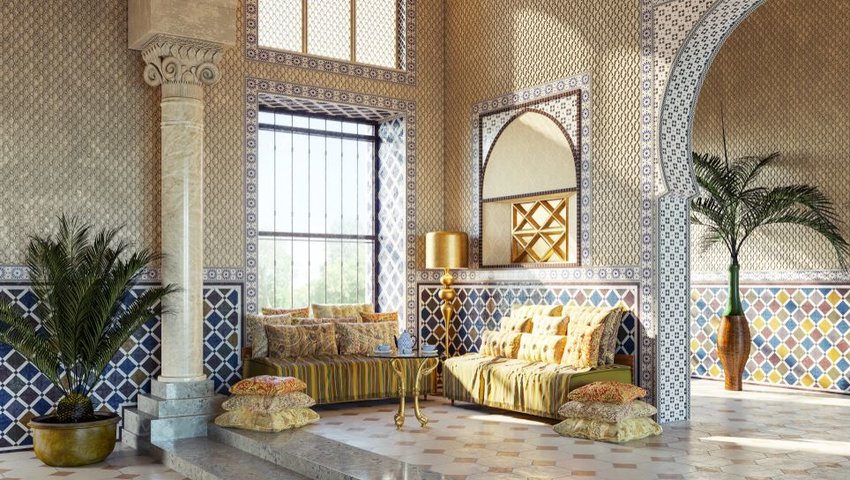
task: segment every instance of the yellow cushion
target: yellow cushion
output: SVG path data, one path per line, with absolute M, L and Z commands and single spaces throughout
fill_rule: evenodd
M 263 315 L 290 315 L 294 317 L 305 317 L 309 316 L 309 307 L 293 308 L 285 308 L 267 307 L 263 307 L 261 310 Z
M 568 396 L 569 400 L 588 402 L 599 402 L 617 404 L 624 404 L 646 396 L 648 392 L 642 388 L 631 384 L 613 381 L 599 381 L 585 385 L 570 392 Z
M 299 391 L 278 395 L 233 395 L 221 405 L 225 411 L 233 411 L 242 409 L 262 413 L 274 413 L 282 410 L 294 408 L 306 408 L 315 405 L 314 399 L 305 393 Z
M 340 323 L 335 326 L 337 342 L 340 355 L 367 355 L 374 352 L 375 348 L 381 344 L 394 345 L 394 338 L 398 333 L 397 323 L 393 322 L 379 322 L 375 323 Z
M 488 331 L 483 331 L 480 353 L 487 356 L 507 358 L 517 358 L 517 354 L 520 347 L 520 333 L 509 331 Z
M 314 325 L 328 323 L 338 324 L 341 323 L 360 323 L 360 318 L 356 316 L 350 317 L 323 318 L 305 317 L 307 318 L 298 317 L 293 317 L 291 321 L 291 325 Z
M 566 340 L 566 336 L 549 335 L 521 334 L 519 349 L 516 358 L 533 362 L 541 362 L 555 364 L 559 363 L 563 354 Z
M 532 326 L 531 318 L 519 317 L 503 317 L 500 322 L 499 327 L 499 331 L 506 332 L 526 333 L 531 332 Z
M 241 380 L 230 388 L 230 392 L 235 395 L 281 395 L 293 392 L 305 390 L 307 386 L 302 380 L 289 376 L 281 376 L 262 375 Z
M 562 313 L 563 305 L 558 304 L 554 305 L 531 305 L 513 304 L 511 308 L 511 317 L 518 318 L 531 318 L 536 315 L 555 316 L 560 316 Z
M 271 413 L 261 413 L 243 409 L 223 413 L 215 419 L 215 424 L 224 427 L 244 429 L 265 432 L 277 432 L 288 429 L 300 427 L 315 422 L 319 419 L 319 415 L 308 408 L 294 408 Z
M 564 315 L 552 316 L 538 314 L 533 316 L 531 333 L 537 335 L 556 335 L 563 336 L 567 334 L 569 316 Z
M 352 317 L 359 318 L 359 312 L 374 313 L 374 308 L 372 304 L 368 303 L 364 304 L 311 304 L 312 317 L 321 318 L 329 318 Z
M 359 312 L 360 319 L 364 322 L 394 322 L 398 323 L 399 317 L 398 312 L 368 313 L 370 312 Z
M 335 326 L 332 322 L 313 325 L 266 325 L 266 331 L 269 341 L 269 357 L 298 358 L 326 355 L 337 355 L 338 351 L 335 338 Z
M 601 339 L 607 317 L 611 311 L 612 307 L 592 307 L 588 308 L 575 308 L 566 310 L 569 317 L 567 337 L 564 354 L 561 363 L 579 369 L 594 367 L 598 365 Z
M 663 429 L 650 418 L 643 417 L 623 420 L 616 423 L 577 418 L 568 418 L 552 427 L 559 435 L 617 443 L 621 443 L 661 434 Z
M 275 315 L 256 315 L 250 314 L 245 317 L 247 322 L 246 329 L 247 338 L 245 343 L 252 347 L 251 358 L 262 358 L 267 356 L 268 348 L 268 339 L 265 332 L 265 325 L 286 325 L 291 324 L 292 318 L 289 314 Z

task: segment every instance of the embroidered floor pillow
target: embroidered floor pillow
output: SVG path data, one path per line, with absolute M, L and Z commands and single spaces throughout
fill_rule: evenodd
M 628 419 L 615 423 L 594 420 L 577 418 L 568 418 L 552 427 L 559 435 L 616 443 L 622 443 L 661 434 L 663 429 L 650 418 L 643 417 Z
M 593 420 L 597 420 L 614 423 L 633 418 L 650 417 L 658 413 L 655 407 L 639 400 L 624 403 L 624 404 L 597 402 L 570 401 L 562 405 L 558 411 L 559 416 L 566 418 L 581 418 Z
M 215 424 L 223 427 L 244 429 L 263 432 L 276 432 L 299 427 L 318 421 L 320 417 L 316 412 L 307 408 L 294 408 L 271 413 L 260 413 L 243 409 L 223 413 L 215 419 Z
M 640 387 L 630 384 L 613 381 L 601 381 L 591 383 L 569 392 L 568 399 L 585 402 L 598 402 L 622 404 L 647 396 L 647 391 Z
M 235 395 L 231 397 L 222 404 L 222 408 L 227 411 L 232 411 L 243 409 L 261 413 L 274 413 L 282 410 L 294 408 L 307 408 L 315 405 L 315 400 L 308 395 L 299 391 L 277 395 Z
M 280 395 L 305 390 L 307 386 L 302 380 L 292 377 L 285 377 L 266 375 L 262 375 L 241 380 L 230 388 L 231 394 L 238 395 Z

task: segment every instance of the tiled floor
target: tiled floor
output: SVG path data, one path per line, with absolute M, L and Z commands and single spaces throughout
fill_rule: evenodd
M 314 433 L 410 463 L 424 465 L 453 479 L 476 480 L 575 478 L 647 480 L 702 479 L 720 480 L 743 479 L 795 480 L 800 479 L 850 479 L 850 440 L 845 424 L 850 412 L 850 397 L 748 386 L 743 393 L 725 392 L 721 382 L 694 380 L 692 390 L 693 422 L 667 425 L 662 436 L 623 445 L 615 445 L 561 437 L 552 431 L 550 424 L 536 419 L 460 405 L 454 409 L 441 399 L 430 399 L 425 404 L 425 413 L 432 419 L 428 430 L 420 429 L 410 409 L 403 432 L 396 431 L 392 419 L 394 404 L 320 410 L 322 421 L 307 428 Z
M 51 480 L 55 479 L 86 480 L 122 479 L 131 480 L 184 480 L 185 477 L 154 461 L 151 457 L 137 455 L 136 451 L 124 446 L 118 443 L 115 450 L 105 462 L 92 466 L 77 468 L 55 468 L 44 465 L 36 458 L 31 450 L 0 454 L 0 479 L 9 480 Z

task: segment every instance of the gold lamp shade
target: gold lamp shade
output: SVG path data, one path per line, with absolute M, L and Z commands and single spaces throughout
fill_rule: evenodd
M 425 267 L 429 269 L 462 269 L 468 267 L 468 238 L 467 234 L 463 232 L 444 231 L 428 232 L 425 238 L 426 256 Z

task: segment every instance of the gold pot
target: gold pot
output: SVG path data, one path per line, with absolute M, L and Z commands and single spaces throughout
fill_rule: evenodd
M 75 423 L 59 423 L 54 415 L 36 417 L 29 422 L 29 427 L 32 431 L 34 450 L 36 457 L 46 464 L 55 467 L 72 467 L 92 464 L 100 462 L 110 455 L 114 448 L 116 441 L 116 426 L 121 418 L 117 414 L 96 413 L 97 420 Z

